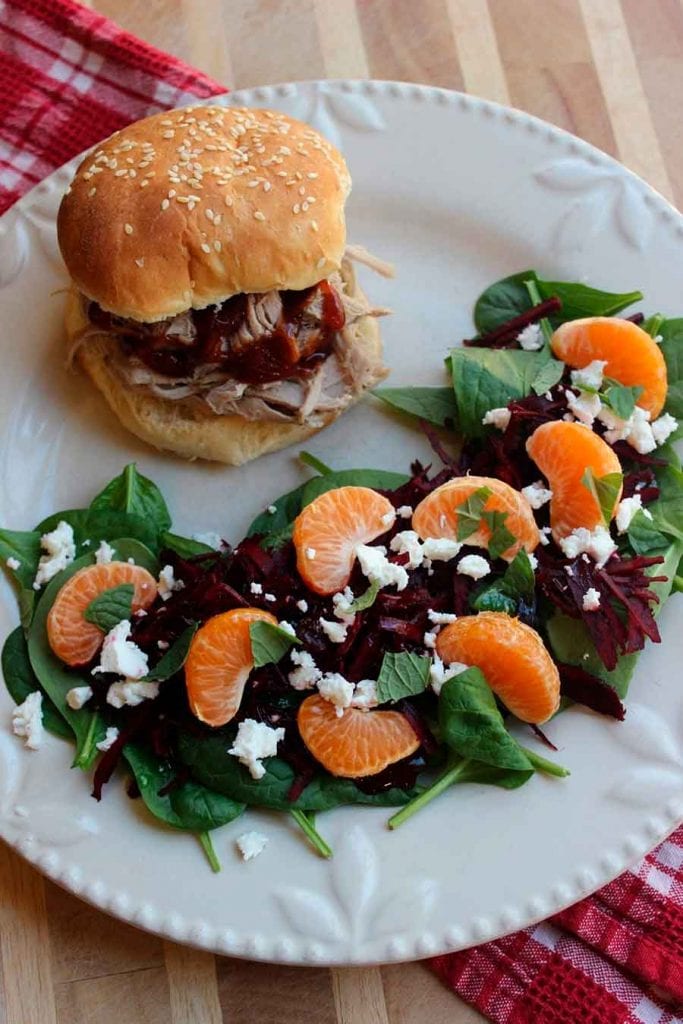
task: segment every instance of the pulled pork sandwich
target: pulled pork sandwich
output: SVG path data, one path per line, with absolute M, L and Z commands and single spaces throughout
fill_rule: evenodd
M 149 117 L 114 134 L 83 160 L 60 207 L 58 222 L 59 245 L 73 282 L 65 315 L 71 355 L 92 379 L 123 424 L 146 442 L 189 458 L 198 457 L 236 464 L 302 440 L 328 424 L 385 376 L 376 317 L 387 311 L 371 306 L 357 285 L 351 261 L 354 257 L 384 269 L 363 251 L 345 247 L 344 204 L 351 185 L 342 154 L 310 127 L 273 111 L 210 106 L 181 109 Z

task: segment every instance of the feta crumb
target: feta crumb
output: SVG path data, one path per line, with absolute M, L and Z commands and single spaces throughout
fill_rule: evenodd
M 318 668 L 309 652 L 294 649 L 290 653 L 290 658 L 292 662 L 296 667 L 288 676 L 288 680 L 291 686 L 296 690 L 302 690 L 313 689 L 322 677 L 322 673 Z
M 587 389 L 599 391 L 602 385 L 603 381 L 604 370 L 608 361 L 594 360 L 582 368 L 571 371 L 571 381 L 573 386 L 580 389 Z
M 454 662 L 445 667 L 443 662 L 438 655 L 434 654 L 432 660 L 430 667 L 430 684 L 432 689 L 438 697 L 444 684 L 451 678 L 467 670 L 470 667 L 464 663 Z
M 255 595 L 259 595 L 263 593 L 263 588 L 261 583 L 255 582 L 250 582 L 250 592 Z
M 277 744 L 284 739 L 285 731 L 283 727 L 272 728 L 265 723 L 259 722 L 253 719 L 246 719 L 239 723 L 237 733 L 233 742 L 233 746 L 228 750 L 229 754 L 238 758 L 239 762 L 247 767 L 252 777 L 257 780 L 262 778 L 265 773 L 265 768 L 262 763 L 263 758 L 274 756 L 277 752 Z
M 21 562 L 17 559 L 11 556 L 6 560 L 6 565 L 10 570 L 17 571 L 21 566 Z
M 335 616 L 348 624 L 352 623 L 355 617 L 351 611 L 351 607 L 355 597 L 349 586 L 346 586 L 343 592 L 338 592 L 332 596 L 332 600 Z
M 215 550 L 221 550 L 223 546 L 223 541 L 221 537 L 218 533 L 211 531 L 206 532 L 192 534 L 192 539 Z
M 559 540 L 559 545 L 566 557 L 573 559 L 584 553 L 588 554 L 596 563 L 599 568 L 604 565 L 616 549 L 616 545 L 612 539 L 608 530 L 600 524 L 592 532 L 586 528 L 579 527 L 566 537 Z
M 600 606 L 600 594 L 598 590 L 592 587 L 587 589 L 582 598 L 582 609 L 585 611 L 596 611 Z
M 384 527 L 390 528 L 394 524 L 396 516 L 395 510 L 393 508 L 381 516 L 381 522 Z
M 337 717 L 342 717 L 345 708 L 350 707 L 354 692 L 354 684 L 349 682 L 341 674 L 332 672 L 324 674 L 317 684 L 318 691 L 323 698 L 335 706 Z
M 42 692 L 33 690 L 26 698 L 22 704 L 12 708 L 12 725 L 13 733 L 19 737 L 25 738 L 25 746 L 35 751 L 41 747 L 44 732 L 42 718 Z
M 285 620 L 281 620 L 279 623 L 279 628 L 291 636 L 296 638 L 296 633 L 294 628 L 289 622 Z
M 114 549 L 104 538 L 100 543 L 95 555 L 96 564 L 102 565 L 111 563 L 115 553 Z
M 429 649 L 434 649 L 436 645 L 437 635 L 437 630 L 432 631 L 424 632 L 423 638 L 423 642 L 425 647 Z
M 318 621 L 323 631 L 330 641 L 334 643 L 342 643 L 346 639 L 348 626 L 347 624 L 333 621 L 320 617 Z
M 82 541 L 81 545 L 83 548 L 90 547 L 91 545 L 91 540 L 92 539 L 88 538 L 83 541 Z
M 395 553 L 408 555 L 407 567 L 411 569 L 419 567 L 423 563 L 424 554 L 420 540 L 416 532 L 411 530 L 406 530 L 398 533 L 393 537 L 390 543 L 390 549 Z
M 583 391 L 579 391 L 578 396 L 568 389 L 565 391 L 568 407 L 575 419 L 587 426 L 591 427 L 595 419 L 602 410 L 602 404 L 599 395 L 589 392 Z
M 626 420 L 621 419 L 608 408 L 603 406 L 598 418 L 606 427 L 605 438 L 608 443 L 613 444 L 620 440 L 625 440 L 641 454 L 647 454 L 655 449 L 657 444 L 650 421 L 650 413 L 639 406 L 635 406 L 632 415 Z
M 438 625 L 442 625 L 449 624 L 456 621 L 457 617 L 454 613 L 438 612 L 428 608 L 428 617 L 431 622 Z
M 100 664 L 92 670 L 92 674 L 103 673 L 112 673 L 125 677 L 126 681 L 138 680 L 144 677 L 148 671 L 148 656 L 133 642 L 128 639 L 131 632 L 131 623 L 127 620 L 123 620 L 111 629 L 105 637 L 100 654 Z
M 355 687 L 351 703 L 351 707 L 363 708 L 365 709 L 377 706 L 378 702 L 376 687 L 376 681 L 369 679 L 364 679 L 357 683 Z
M 535 572 L 538 567 L 538 560 L 533 553 L 527 552 L 527 556 L 533 572 Z
M 307 602 L 304 598 L 296 602 L 296 607 L 303 613 L 308 612 L 309 607 Z
M 636 513 L 641 509 L 647 518 L 652 519 L 652 516 L 649 510 L 643 508 L 641 496 L 635 493 L 633 496 L 622 500 L 618 505 L 615 519 L 617 531 L 620 535 L 626 533 Z
M 69 707 L 74 710 L 80 710 L 86 702 L 90 700 L 93 695 L 93 690 L 89 685 L 75 687 L 69 690 L 66 695 L 66 702 Z
M 499 407 L 487 411 L 482 420 L 482 425 L 491 425 L 500 430 L 505 431 L 509 424 L 511 418 L 511 414 L 510 410 L 504 407 Z
M 72 562 L 76 553 L 73 530 L 70 524 L 60 520 L 55 530 L 41 536 L 41 546 L 46 553 L 40 557 L 37 573 L 32 587 L 38 590 Z
M 264 600 L 265 600 L 272 603 L 276 601 L 276 596 L 271 593 L 265 593 L 264 596 Z
M 431 561 L 450 561 L 457 555 L 462 547 L 462 543 L 448 538 L 426 538 L 423 542 L 423 551 L 425 558 Z
M 157 589 L 159 595 L 163 601 L 167 601 L 171 596 L 173 592 L 184 588 L 184 583 L 180 580 L 176 580 L 174 576 L 174 568 L 170 565 L 165 565 L 162 569 L 159 575 Z
M 273 515 L 277 513 L 277 509 L 276 505 L 272 504 L 270 504 L 267 508 L 267 510 L 266 510 L 268 514 Z
M 651 424 L 651 428 L 655 441 L 658 446 L 664 444 L 669 437 L 678 427 L 678 422 L 670 413 L 665 413 Z
M 107 727 L 104 739 L 96 744 L 97 749 L 103 752 L 109 750 L 118 738 L 119 734 L 118 728 L 114 727 Z
M 268 843 L 268 837 L 256 831 L 249 831 L 236 838 L 235 843 L 244 861 L 248 861 L 254 858 L 260 854 Z
M 539 509 L 552 499 L 553 492 L 544 486 L 543 482 L 539 480 L 521 489 L 521 493 L 527 501 L 531 508 L 535 510 Z
M 413 512 L 413 508 L 408 505 L 404 505 L 397 508 L 397 513 L 399 517 L 408 519 L 412 517 Z
M 657 334 L 659 335 L 654 336 L 653 341 L 657 344 L 659 345 L 663 343 L 663 337 L 661 334 Z
M 110 685 L 106 697 L 107 703 L 118 710 L 125 706 L 136 707 L 146 700 L 155 699 L 158 695 L 160 683 L 153 681 L 146 682 L 127 679 Z
M 315 559 L 317 554 L 316 549 L 308 546 L 305 550 L 305 554 L 308 559 L 313 560 Z
M 526 351 L 533 351 L 540 350 L 543 346 L 544 341 L 541 326 L 537 323 L 533 323 L 526 326 L 517 336 L 517 340 L 521 348 Z
M 470 576 L 473 580 L 478 580 L 490 573 L 490 564 L 486 559 L 478 555 L 465 555 L 456 566 L 456 571 L 460 574 Z
M 379 546 L 373 547 L 359 543 L 354 550 L 363 574 L 372 582 L 377 582 L 382 587 L 396 585 L 398 592 L 406 588 L 408 581 L 408 575 L 404 567 L 389 562 L 386 556 L 385 549 Z
M 157 643 L 157 648 L 160 650 L 164 651 L 168 650 L 170 646 L 168 642 L 163 640 L 158 640 Z
M 540 542 L 543 546 L 547 546 L 550 542 L 550 535 L 552 531 L 550 527 L 541 527 L 539 531 L 540 538 Z

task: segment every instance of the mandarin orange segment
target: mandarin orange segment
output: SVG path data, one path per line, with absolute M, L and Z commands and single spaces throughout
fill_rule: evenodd
M 69 666 L 87 665 L 97 653 L 104 639 L 104 631 L 84 618 L 84 612 L 92 600 L 105 591 L 127 583 L 134 584 L 133 611 L 148 608 L 157 596 L 156 579 L 145 569 L 127 562 L 113 561 L 106 564 L 98 564 L 87 566 L 77 571 L 59 591 L 47 618 L 48 643 L 54 654 Z
M 396 513 L 389 500 L 368 487 L 345 486 L 325 492 L 304 508 L 295 521 L 293 535 L 299 574 L 309 588 L 318 594 L 327 595 L 343 590 L 349 580 L 356 556 L 355 549 L 358 544 L 368 544 L 392 527 Z
M 214 727 L 225 725 L 233 718 L 239 708 L 247 679 L 253 667 L 253 659 L 249 628 L 251 622 L 264 621 L 277 626 L 277 619 L 269 613 L 257 608 L 239 608 L 212 617 L 199 629 L 193 638 L 185 665 L 186 689 L 191 710 L 198 719 Z
M 420 745 L 420 741 L 406 718 L 400 712 L 379 710 L 370 711 L 353 708 L 346 709 L 341 717 L 337 716 L 334 704 L 315 694 L 304 700 L 299 709 L 297 719 L 299 731 L 305 745 L 316 760 L 333 775 L 346 778 L 357 778 L 377 774 L 390 765 L 414 753 Z
M 550 344 L 555 356 L 573 368 L 582 369 L 594 360 L 606 360 L 604 374 L 626 386 L 641 386 L 645 389 L 636 404 L 650 412 L 653 420 L 658 416 L 664 406 L 667 390 L 667 367 L 660 348 L 649 334 L 636 324 L 623 319 L 607 317 L 593 317 L 566 322 L 553 333 Z
M 557 542 L 581 526 L 591 530 L 604 523 L 601 507 L 595 497 L 582 481 L 587 469 L 591 470 L 595 478 L 622 472 L 618 457 L 602 438 L 584 425 L 562 421 L 543 423 L 527 440 L 526 447 L 528 454 L 548 481 L 552 494 L 549 510 L 553 536 Z M 620 488 L 610 518 L 614 515 L 621 496 Z
M 433 491 L 420 502 L 413 513 L 412 526 L 421 538 L 444 538 L 457 540 L 459 509 L 475 492 L 484 487 L 492 492 L 484 507 L 484 511 L 496 511 L 508 513 L 504 524 L 517 540 L 500 556 L 510 562 L 523 546 L 529 552 L 533 552 L 541 539 L 530 505 L 520 493 L 506 483 L 495 478 L 472 476 L 464 476 L 447 482 Z M 465 542 L 469 545 L 487 547 L 491 532 L 488 525 L 482 520 L 476 532 L 467 537 Z
M 475 616 L 465 616 L 448 625 L 439 633 L 436 643 L 437 653 L 444 663 L 460 662 L 480 669 L 492 690 L 515 716 L 525 722 L 540 724 L 548 720 L 558 709 L 560 697 L 560 682 L 558 670 L 537 632 L 527 625 L 503 613 L 493 612 L 482 612 Z

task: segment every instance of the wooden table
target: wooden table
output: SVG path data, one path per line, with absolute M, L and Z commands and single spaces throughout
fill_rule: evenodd
M 368 77 L 409 80 L 463 90 L 525 109 L 575 133 L 622 160 L 680 206 L 683 202 L 683 130 L 679 113 L 683 89 L 683 8 L 677 0 L 446 0 L 91 0 L 91 5 L 146 40 L 189 61 L 231 88 L 318 77 Z M 245 963 L 187 949 L 145 934 L 95 911 L 46 881 L 4 846 L 0 850 L 0 1024 L 221 1024 L 468 1024 L 484 1019 L 452 995 L 420 964 L 364 969 L 287 968 Z

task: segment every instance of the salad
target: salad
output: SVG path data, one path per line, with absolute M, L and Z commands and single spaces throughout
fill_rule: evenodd
M 214 869 L 219 867 L 209 834 L 255 805 L 291 814 L 321 855 L 333 855 L 315 820 L 320 812 L 346 803 L 394 808 L 387 823 L 395 829 L 454 784 L 478 783 L 515 790 L 541 772 L 561 779 L 569 773 L 554 760 L 549 721 L 571 701 L 618 720 L 637 656 L 647 641 L 660 642 L 656 613 L 673 589 L 682 589 L 683 499 L 680 465 L 673 449 L 683 398 L 680 370 L 683 320 L 619 316 L 641 293 L 615 295 L 576 284 L 544 281 L 530 270 L 491 285 L 474 306 L 477 335 L 450 353 L 445 363 L 452 382 L 441 388 L 382 388 L 377 397 L 419 420 L 442 464 L 440 469 L 413 463 L 407 475 L 380 469 L 334 470 L 304 452 L 302 462 L 317 474 L 267 506 L 234 548 L 219 535 L 179 536 L 159 488 L 130 465 L 83 509 L 59 511 L 29 531 L 0 530 L 0 555 L 17 588 L 21 622 L 4 643 L 1 670 L 15 705 L 12 729 L 36 750 L 45 728 L 75 744 L 74 765 L 92 774 L 93 796 L 99 801 L 119 766 L 127 768 L 129 796 L 141 799 L 157 819 L 198 836 Z M 260 852 L 268 837 L 249 830 L 236 840 L 245 860 Z

